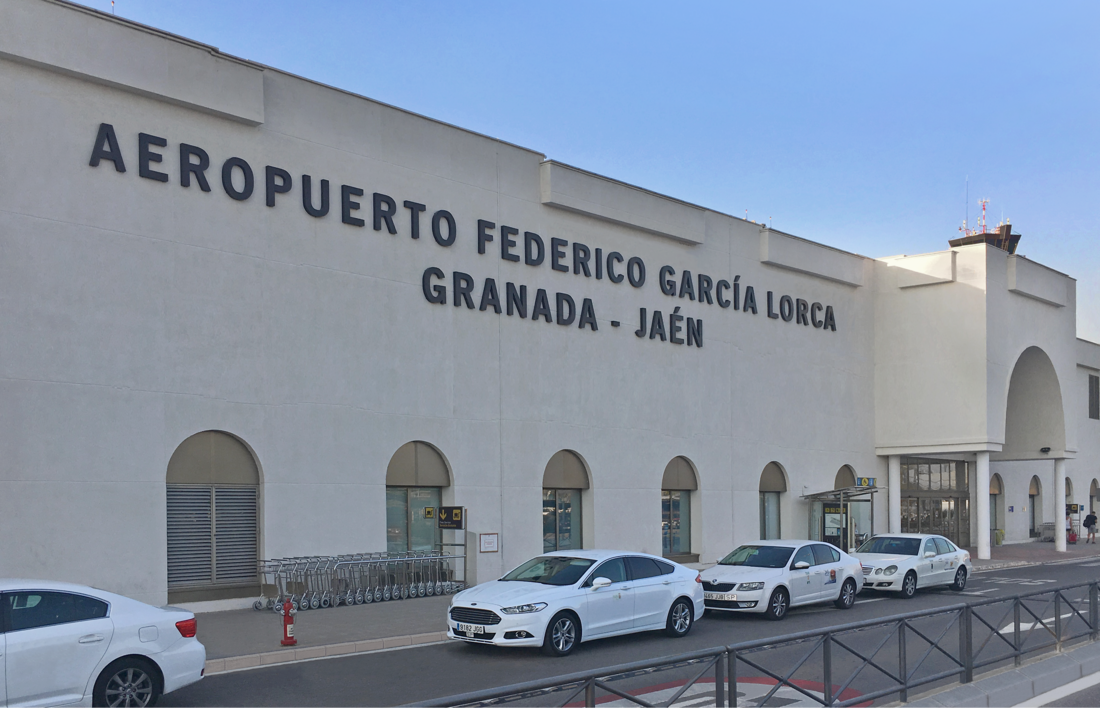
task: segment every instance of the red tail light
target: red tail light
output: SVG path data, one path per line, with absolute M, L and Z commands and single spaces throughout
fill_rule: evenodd
M 183 620 L 176 623 L 176 626 L 182 637 L 189 638 L 195 637 L 197 633 L 197 618 L 190 618 L 192 619 Z
M 701 584 L 703 582 L 701 577 L 701 573 L 699 574 L 697 574 L 697 576 L 695 580 L 696 582 Z

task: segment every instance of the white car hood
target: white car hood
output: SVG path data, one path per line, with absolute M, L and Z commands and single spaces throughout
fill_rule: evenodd
M 557 598 L 576 589 L 571 586 L 559 586 L 523 581 L 507 581 L 493 580 L 463 591 L 455 595 L 452 604 L 468 606 L 473 603 L 500 606 L 504 607 L 537 602 L 549 602 L 548 598 Z
M 884 567 L 892 564 L 896 564 L 916 560 L 917 556 L 905 555 L 887 554 L 865 553 L 854 553 L 853 556 L 862 562 L 872 567 Z
M 747 581 L 752 582 L 765 581 L 783 574 L 784 568 L 775 569 L 746 566 L 730 566 L 716 565 L 700 572 L 704 582 L 718 582 L 722 583 Z

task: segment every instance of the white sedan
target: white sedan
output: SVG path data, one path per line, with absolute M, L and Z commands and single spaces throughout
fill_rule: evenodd
M 867 541 L 853 554 L 862 564 L 866 582 L 865 587 L 883 591 L 900 592 L 903 597 L 912 598 L 918 588 L 940 585 L 948 585 L 957 592 L 963 590 L 973 569 L 969 553 L 956 547 L 952 542 L 942 536 L 922 534 L 890 534 L 874 536 Z
M 454 595 L 448 611 L 448 636 L 453 639 L 500 646 L 541 646 L 546 653 L 560 657 L 570 653 L 583 641 L 641 631 L 664 629 L 672 637 L 683 637 L 703 611 L 703 593 L 698 572 L 656 556 L 620 551 L 575 550 L 552 552 L 527 561 L 498 580 L 481 584 Z
M 709 569 L 701 571 L 706 610 L 760 613 L 773 620 L 780 620 L 786 615 L 789 608 L 819 602 L 831 601 L 840 609 L 850 609 L 865 579 L 859 561 L 827 543 L 785 540 L 763 540 L 738 548 Z
M 49 706 L 71 704 L 90 706 L 153 706 L 159 696 L 200 680 L 205 668 L 206 649 L 195 638 L 197 627 L 193 613 L 173 608 L 158 608 L 119 595 L 79 585 L 47 581 L 0 579 L 0 706 Z

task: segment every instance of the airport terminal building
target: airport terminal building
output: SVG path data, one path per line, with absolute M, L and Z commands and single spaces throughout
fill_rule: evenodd
M 538 153 L 222 53 L 215 48 L 57 0 L 6 0 L 0 7 L 0 470 L 0 574 L 85 582 L 157 604 L 254 596 L 258 558 L 427 549 L 455 535 L 437 530 L 430 508 L 465 507 L 471 579 L 488 579 L 546 549 L 621 548 L 710 563 L 739 544 L 761 538 L 821 538 L 849 549 L 871 532 L 938 531 L 986 556 L 990 545 L 1054 538 L 1050 550 L 1065 549 L 1064 504 L 1095 505 L 1100 475 L 1100 346 L 1076 338 L 1075 279 L 1026 258 L 991 235 L 924 254 L 869 259 L 566 165 Z

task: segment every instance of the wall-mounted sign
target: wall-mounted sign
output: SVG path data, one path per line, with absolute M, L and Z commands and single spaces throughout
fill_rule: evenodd
M 871 477 L 857 477 L 856 480 L 856 486 L 863 487 L 876 487 L 877 478 Z
M 465 528 L 464 521 L 464 507 L 440 507 L 438 515 L 438 529 L 444 529 L 461 530 Z
M 424 507 L 424 519 L 435 519 L 435 507 Z
M 1081 512 L 1081 506 L 1083 505 L 1077 504 L 1066 504 L 1066 514 L 1077 514 Z
M 1008 508 L 1009 513 L 1014 512 L 1014 506 L 1010 505 Z
M 838 515 L 843 514 L 843 507 L 840 505 L 823 505 L 823 514 L 829 514 Z
M 499 534 L 495 533 L 487 533 L 483 534 L 479 534 L 479 549 L 481 553 L 495 553 L 499 551 Z

